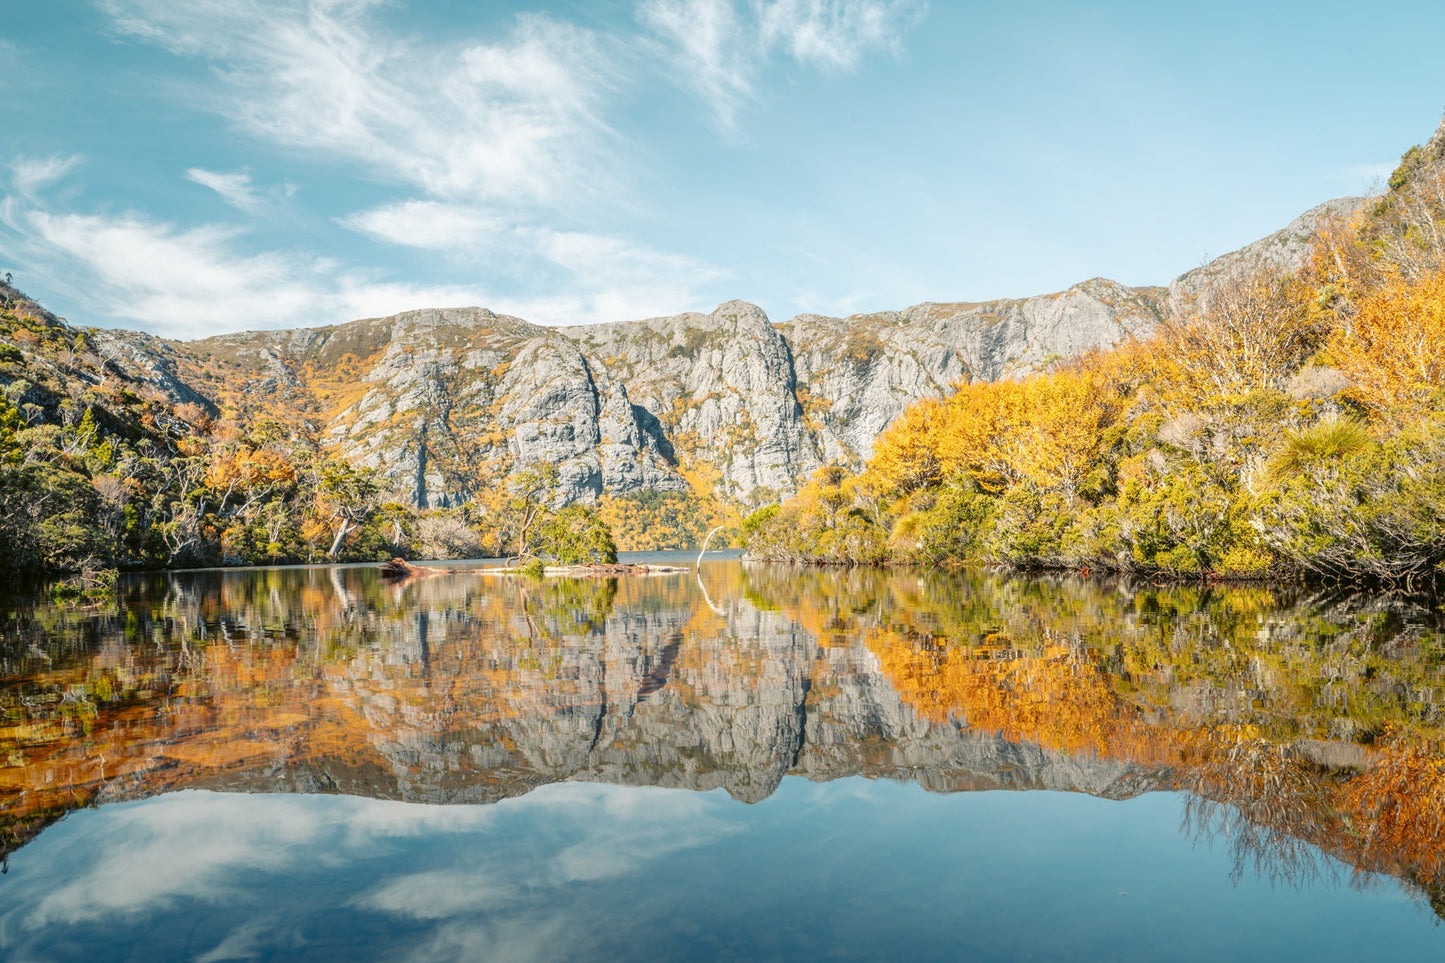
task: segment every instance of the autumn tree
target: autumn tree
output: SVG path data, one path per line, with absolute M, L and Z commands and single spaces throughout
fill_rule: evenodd
M 328 460 L 321 466 L 316 495 L 316 507 L 321 516 L 329 521 L 335 532 L 326 556 L 335 560 L 346 537 L 371 519 L 382 503 L 381 485 L 374 471 L 358 468 L 339 460 Z
M 1331 339 L 1328 353 L 1353 384 L 1348 395 L 1382 417 L 1399 421 L 1418 411 L 1445 387 L 1445 272 L 1434 273 L 1413 282 L 1397 276 L 1361 298 L 1356 313 Z
M 1020 387 L 1015 381 L 998 382 L 978 382 L 961 385 L 947 401 L 946 414 L 937 432 L 937 450 L 943 476 L 953 485 L 962 483 L 975 484 L 996 492 L 1018 479 L 1016 468 L 1009 455 L 1010 443 L 1008 436 L 1021 406 Z
M 944 416 L 944 406 L 938 399 L 925 398 L 909 406 L 875 440 L 868 470 L 894 492 L 904 495 L 936 483 L 939 479 L 942 467 L 938 435 Z
M 1200 314 L 1161 325 L 1156 375 L 1167 401 L 1193 406 L 1206 399 L 1239 396 L 1255 389 L 1278 389 L 1322 345 L 1328 333 L 1328 321 L 1312 309 L 1308 294 L 1295 278 L 1279 274 L 1265 273 L 1230 277 L 1210 288 L 1203 297 Z
M 1087 371 L 1062 371 L 1046 376 L 1037 376 L 1024 382 L 1014 397 L 1016 429 L 1008 434 L 1009 460 L 1019 473 L 1041 488 L 1058 490 L 1072 504 L 1084 478 L 1095 466 L 1103 441 L 1103 430 L 1115 415 L 1116 401 L 1111 385 L 1100 376 Z
M 560 497 L 560 473 L 555 463 L 541 462 L 514 473 L 495 487 L 481 491 L 477 497 L 477 504 L 482 516 L 484 527 L 490 529 L 490 535 L 499 553 L 518 558 L 528 558 L 536 555 L 539 526 L 552 511 Z

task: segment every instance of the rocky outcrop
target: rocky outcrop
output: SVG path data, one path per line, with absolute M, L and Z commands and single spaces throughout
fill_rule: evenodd
M 382 471 L 400 493 L 422 508 L 453 506 L 526 465 L 545 462 L 558 466 L 561 500 L 589 502 L 606 493 L 684 492 L 697 485 L 731 500 L 759 503 L 789 494 L 821 464 L 864 461 L 876 437 L 910 402 L 943 394 L 959 380 L 1019 377 L 1149 330 L 1162 319 L 1196 310 L 1212 286 L 1245 270 L 1295 268 L 1308 254 L 1311 234 L 1322 218 L 1352 214 L 1362 199 L 1345 199 L 1318 206 L 1275 234 L 1180 277 L 1167 288 L 1133 288 L 1098 277 L 1052 295 L 979 303 L 924 303 L 899 311 L 835 318 L 806 314 L 776 325 L 756 305 L 731 300 L 711 312 L 589 326 L 546 328 L 479 308 L 429 309 L 323 328 L 237 334 L 181 344 L 125 332 L 98 333 L 98 349 L 131 380 L 213 414 L 225 407 L 251 417 L 302 419 L 327 445 L 353 461 Z
M 805 432 L 790 347 L 786 338 L 756 305 L 731 300 L 707 315 L 694 313 L 642 321 L 560 329 L 612 379 L 625 383 L 634 401 L 664 427 L 672 450 L 686 459 L 710 463 L 720 470 L 727 495 L 746 497 L 759 489 L 772 493 L 785 492 L 820 464 L 815 446 Z
M 856 462 L 868 456 L 874 439 L 908 404 L 922 397 L 943 395 L 953 383 L 965 380 L 994 380 L 1032 373 L 1089 350 L 1113 345 L 1131 335 L 1147 333 L 1161 318 L 1160 289 L 1135 289 L 1104 279 L 1093 279 L 1054 295 L 974 304 L 920 304 L 902 311 L 838 318 L 801 315 L 784 326 L 794 348 L 800 393 L 816 449 L 824 461 Z

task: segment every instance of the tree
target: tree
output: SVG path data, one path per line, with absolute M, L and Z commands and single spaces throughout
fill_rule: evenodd
M 1375 413 L 1396 421 L 1406 420 L 1429 403 L 1445 386 L 1445 272 L 1437 272 L 1413 283 L 1396 276 L 1360 299 L 1357 314 L 1336 332 L 1329 345 L 1329 356 L 1353 383 L 1349 396 Z
M 936 399 L 925 398 L 905 409 L 875 441 L 867 470 L 900 496 L 932 485 L 938 481 L 941 469 L 938 432 L 943 416 L 943 404 Z
M 500 549 L 517 558 L 533 557 L 536 553 L 539 526 L 552 511 L 552 506 L 559 498 L 559 472 L 556 465 L 544 462 L 531 466 L 516 474 L 485 500 L 490 502 L 490 521 L 496 527 Z
M 614 564 L 617 560 L 617 550 L 611 531 L 594 507 L 573 504 L 552 514 L 540 525 L 538 535 L 538 553 L 551 558 L 563 565 L 596 564 Z
M 1231 277 L 1209 288 L 1202 300 L 1202 311 L 1192 320 L 1168 322 L 1162 326 L 1156 378 L 1166 400 L 1198 407 L 1199 401 L 1243 395 L 1254 389 L 1278 389 L 1322 345 L 1328 333 L 1328 319 L 1311 309 L 1311 300 L 1299 281 L 1285 275 L 1264 273 Z
M 1082 480 L 1095 466 L 1102 444 L 1103 431 L 1113 418 L 1116 402 L 1112 386 L 1099 376 L 1088 372 L 1061 371 L 1045 376 L 1037 376 L 1022 383 L 1017 398 L 1019 409 L 1015 417 L 1019 429 L 1008 434 L 1013 441 L 1009 459 L 1019 473 L 1042 488 L 1058 490 L 1071 505 Z
M 335 560 L 346 537 L 369 521 L 381 504 L 381 488 L 374 470 L 356 468 L 339 460 L 328 460 L 321 468 L 317 494 L 317 509 L 334 527 L 334 535 L 326 556 Z

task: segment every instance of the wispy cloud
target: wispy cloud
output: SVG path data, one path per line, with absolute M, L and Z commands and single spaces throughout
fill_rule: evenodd
M 400 191 L 397 201 L 336 216 L 337 222 L 371 240 L 440 254 L 436 261 L 482 283 L 421 285 L 396 283 L 386 271 L 363 269 L 299 250 L 256 251 L 256 236 L 216 224 L 174 223 L 133 211 L 61 209 L 35 193 L 71 170 L 76 158 L 17 162 L 3 216 L 16 260 L 100 315 L 178 336 L 241 328 L 331 323 L 423 306 L 478 304 L 543 323 L 613 321 L 707 307 L 698 293 L 724 274 L 698 259 L 637 243 L 598 225 L 597 210 L 618 208 L 622 140 L 605 119 L 620 90 L 647 73 L 638 40 L 672 65 L 673 81 L 705 99 L 723 127 L 734 126 L 740 106 L 759 96 L 762 69 L 780 58 L 824 70 L 850 69 L 866 52 L 892 49 L 922 7 L 914 0 L 642 0 L 636 12 L 646 38 L 587 29 L 540 14 L 521 14 L 499 33 L 439 41 L 397 33 L 374 14 L 382 0 L 97 0 L 118 36 L 210 65 L 216 82 L 200 86 L 200 103 L 262 142 L 314 160 L 334 160 Z M 184 175 L 244 214 L 264 214 L 279 202 L 282 190 L 257 183 L 248 170 L 193 166 Z
M 346 268 L 331 260 L 298 256 L 293 252 L 244 253 L 237 229 L 212 225 L 184 228 L 133 213 L 116 215 L 55 213 L 45 210 L 19 210 L 9 203 L 3 219 L 19 258 L 29 272 L 46 275 L 96 313 L 120 320 L 133 320 L 148 330 L 177 337 L 192 337 L 227 330 L 332 323 L 357 317 L 384 315 L 419 306 L 471 305 L 485 302 L 485 293 L 464 287 L 398 284 Z
M 668 51 L 674 76 L 710 105 L 719 123 L 728 128 L 735 126 L 737 111 L 741 103 L 753 96 L 752 79 L 756 69 L 754 44 L 755 34 L 747 29 L 732 0 L 645 0 L 638 8 L 638 18 L 661 39 Z
M 66 156 L 54 155 L 44 158 L 18 158 L 11 163 L 11 182 L 15 191 L 24 196 L 33 198 L 37 191 L 62 179 L 83 160 L 79 155 Z
M 368 13 L 375 0 L 104 0 L 103 5 L 122 34 L 214 63 L 227 93 L 213 106 L 252 134 L 274 142 L 362 162 L 383 176 L 418 188 L 428 195 L 546 203 L 588 182 L 589 162 L 604 150 L 609 132 L 599 113 L 612 74 L 605 49 L 593 33 L 540 15 L 521 15 L 505 40 L 428 46 L 371 29 Z
M 924 9 L 921 0 L 774 0 L 760 5 L 761 34 L 764 46 L 779 45 L 798 61 L 839 69 L 852 68 L 865 52 L 876 49 L 896 50 L 901 46 L 902 34 L 922 16 Z
M 479 247 L 492 247 L 500 236 L 512 234 L 513 225 L 489 210 L 472 205 L 414 199 L 357 212 L 341 220 L 345 226 L 383 242 L 408 247 L 442 251 L 455 251 Z
M 619 237 L 581 231 L 563 231 L 549 227 L 506 220 L 481 207 L 443 202 L 411 200 L 359 212 L 343 220 L 344 225 L 385 243 L 439 252 L 456 263 L 486 265 L 490 270 L 507 269 L 516 274 L 548 273 L 552 295 L 507 302 L 507 310 L 541 323 L 578 323 L 632 319 L 673 313 L 701 306 L 697 290 L 726 276 L 723 272 L 696 258 L 660 251 Z
M 226 172 L 195 167 L 185 170 L 186 179 L 213 191 L 227 204 L 245 213 L 254 215 L 264 212 L 268 207 L 295 193 L 295 186 L 289 183 L 270 188 L 260 188 L 253 181 L 249 171 L 236 171 Z
M 483 306 L 545 324 L 588 323 L 660 315 L 702 306 L 697 288 L 720 274 L 694 259 L 661 253 L 614 238 L 532 227 L 512 228 L 479 252 L 519 248 L 517 270 L 545 268 L 553 279 L 545 296 L 515 295 L 470 285 L 398 283 L 376 273 L 294 251 L 247 252 L 245 233 L 238 228 L 213 224 L 184 227 L 133 212 L 110 214 L 59 212 L 23 204 L 12 196 L 0 204 L 0 239 L 20 270 L 43 277 L 97 314 L 168 336 L 187 338 L 235 330 L 331 324 L 362 317 L 384 316 L 418 307 Z M 439 237 L 411 238 L 424 247 L 441 241 Z
M 869 50 L 899 50 L 903 35 L 925 12 L 923 0 L 758 0 L 744 5 L 731 0 L 642 0 L 637 9 L 638 19 L 662 44 L 677 82 L 707 101 L 720 127 L 735 128 L 740 107 L 755 97 L 756 76 L 777 51 L 799 63 L 837 70 L 852 69 Z
M 174 912 L 195 926 L 188 939 L 210 941 L 189 954 L 207 960 L 292 957 L 300 951 L 318 913 L 399 924 L 371 949 L 377 957 L 409 959 L 557 959 L 611 907 L 576 900 L 583 883 L 641 877 L 681 852 L 716 844 L 739 830 L 740 807 L 723 794 L 563 783 L 490 806 L 432 806 L 341 796 L 234 795 L 188 791 L 81 813 L 25 850 L 29 884 L 0 903 L 0 955 L 7 959 L 48 959 L 59 931 L 93 941 L 120 926 L 164 926 Z
M 276 145 L 363 164 L 376 179 L 401 185 L 416 196 L 339 217 L 339 223 L 376 241 L 442 253 L 446 262 L 489 278 L 486 291 L 470 286 L 430 289 L 382 283 L 375 276 L 288 253 L 245 255 L 238 234 L 212 226 L 187 228 L 126 216 L 34 213 L 37 238 L 83 277 L 94 279 L 83 290 L 106 311 L 175 332 L 192 330 L 202 322 L 226 328 L 332 322 L 352 304 L 370 315 L 426 305 L 477 303 L 544 323 L 581 323 L 698 308 L 697 287 L 719 274 L 695 259 L 655 251 L 619 238 L 556 227 L 615 186 L 617 138 L 602 116 L 616 85 L 632 66 L 616 56 L 625 43 L 542 15 L 522 15 L 499 37 L 430 44 L 382 31 L 371 16 L 372 0 L 101 0 L 119 34 L 214 64 L 221 91 L 209 104 L 245 131 Z M 256 213 L 267 199 L 246 171 L 217 171 L 196 167 L 185 174 L 243 212 Z M 176 248 L 176 264 L 145 271 L 135 252 Z M 499 295 L 508 277 L 546 295 Z

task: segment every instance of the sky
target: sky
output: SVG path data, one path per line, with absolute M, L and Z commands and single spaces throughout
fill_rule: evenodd
M 932 301 L 976 301 L 1048 293 L 1095 276 L 1154 285 L 1273 231 L 1320 201 L 1377 189 L 1405 149 L 1430 137 L 1445 109 L 1445 61 L 1411 39 L 1445 36 L 1445 3 L 1401 0 L 1376 17 L 1354 3 L 958 2 L 915 0 L 564 0 L 516 4 L 481 0 L 54 0 L 6 3 L 0 32 L 0 272 L 74 324 L 135 328 L 187 339 L 232 330 L 330 324 L 414 308 L 477 305 L 549 325 L 624 320 L 711 308 L 734 297 L 756 302 L 776 321 L 804 312 L 841 316 Z

